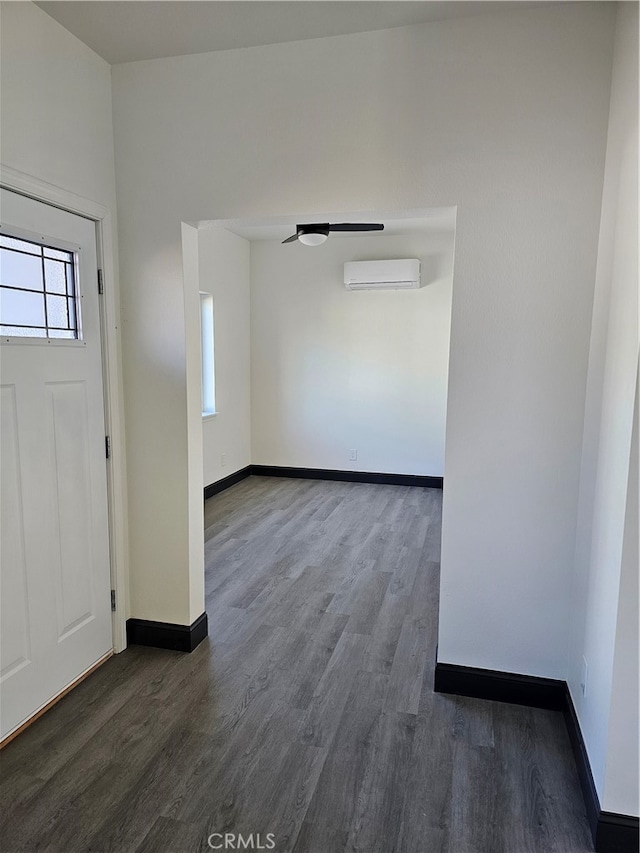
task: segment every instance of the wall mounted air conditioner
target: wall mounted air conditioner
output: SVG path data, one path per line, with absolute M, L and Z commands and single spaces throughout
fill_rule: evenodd
M 344 287 L 349 290 L 416 289 L 420 287 L 420 261 L 416 259 L 401 259 L 397 260 L 382 260 L 345 262 L 344 267 Z

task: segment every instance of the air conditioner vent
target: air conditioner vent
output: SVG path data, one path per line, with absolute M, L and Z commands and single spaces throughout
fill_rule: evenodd
M 347 290 L 417 289 L 421 286 L 420 277 L 420 261 L 416 259 L 400 259 L 396 260 L 357 261 L 344 263 L 344 285 Z

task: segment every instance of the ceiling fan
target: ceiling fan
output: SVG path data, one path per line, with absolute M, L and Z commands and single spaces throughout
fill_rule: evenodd
M 384 229 L 384 224 L 366 223 L 339 223 L 335 224 L 323 223 L 314 223 L 310 224 L 298 224 L 296 227 L 296 233 L 283 241 L 284 244 L 298 240 L 304 244 L 312 246 L 319 245 L 325 241 L 328 237 L 330 232 L 351 232 L 380 231 Z

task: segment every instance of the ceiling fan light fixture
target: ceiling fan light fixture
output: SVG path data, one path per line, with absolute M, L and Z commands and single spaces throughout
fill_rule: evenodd
M 297 224 L 296 233 L 282 241 L 284 244 L 299 241 L 308 246 L 316 246 L 325 242 L 331 232 L 355 232 L 382 231 L 385 225 L 378 223 L 313 223 L 309 224 Z
M 322 244 L 329 238 L 327 233 L 308 232 L 299 234 L 298 240 L 305 245 L 310 246 L 316 246 Z

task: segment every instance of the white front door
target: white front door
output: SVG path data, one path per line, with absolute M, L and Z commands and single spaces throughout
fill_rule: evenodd
M 11 733 L 112 649 L 109 546 L 102 363 L 95 227 L 94 222 L 8 191 L 0 190 L 0 536 L 1 617 L 0 628 L 0 739 Z

